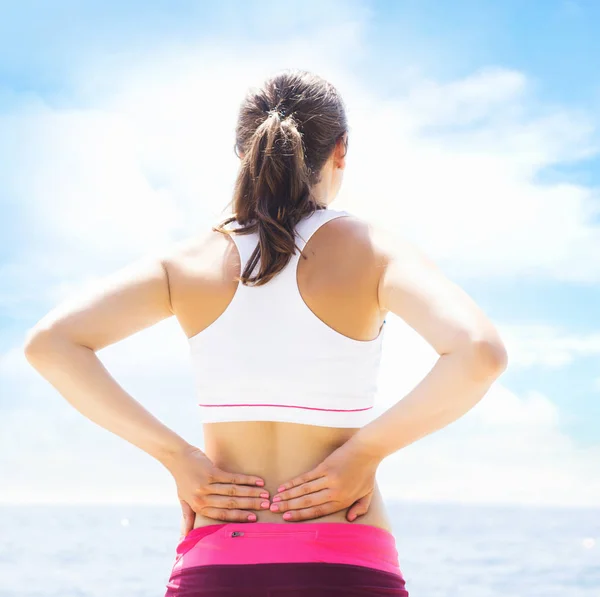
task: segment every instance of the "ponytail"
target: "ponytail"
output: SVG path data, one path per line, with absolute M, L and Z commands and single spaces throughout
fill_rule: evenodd
M 337 140 L 347 129 L 342 104 L 333 87 L 324 80 L 303 71 L 289 71 L 267 82 L 266 91 L 252 94 L 247 98 L 241 110 L 236 147 L 244 149 L 232 199 L 235 214 L 213 229 L 226 234 L 248 234 L 257 231 L 259 241 L 240 277 L 240 282 L 246 285 L 264 285 L 285 267 L 296 250 L 295 227 L 301 219 L 317 210 L 326 208 L 313 200 L 310 187 L 318 181 L 319 171 L 333 149 Z M 284 95 L 286 91 L 295 91 L 294 102 L 287 102 L 285 97 L 279 97 L 275 108 L 264 110 L 274 92 Z M 235 220 L 242 226 L 234 231 L 226 230 L 224 226 Z M 322 112 L 309 118 L 304 117 L 319 107 Z M 327 126 L 332 120 L 337 125 L 328 130 Z M 330 99 L 329 106 L 323 106 L 324 99 Z M 304 84 L 305 90 L 298 89 L 300 83 Z M 258 273 L 251 275 L 258 264 Z

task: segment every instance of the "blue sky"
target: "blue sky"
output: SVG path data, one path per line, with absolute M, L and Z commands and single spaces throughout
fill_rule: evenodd
M 543 89 L 545 100 L 574 102 L 593 107 L 600 97 L 600 85 L 589 75 L 600 68 L 600 42 L 595 32 L 595 25 L 600 17 L 600 5 L 593 1 L 535 0 L 526 3 L 510 0 L 499 3 L 488 0 L 448 3 L 438 0 L 358 2 L 350 0 L 342 6 L 338 4 L 327 14 L 331 19 L 337 13 L 341 21 L 349 11 L 358 14 L 364 24 L 368 61 L 361 75 L 378 74 L 379 84 L 394 83 L 393 60 L 404 66 L 408 54 L 417 67 L 442 78 L 462 76 L 479 67 L 494 64 L 526 70 Z M 278 2 L 244 3 L 232 0 L 212 4 L 197 2 L 69 2 L 58 0 L 50 5 L 44 2 L 2 3 L 0 29 L 0 62 L 4 91 L 9 93 L 27 91 L 48 95 L 64 93 L 72 68 L 90 55 L 108 57 L 109 52 L 143 53 L 149 45 L 169 39 L 192 41 L 199 36 L 212 34 L 235 35 L 250 40 L 255 36 L 267 35 L 272 39 L 285 39 L 290 31 L 301 32 L 319 22 L 319 12 L 302 12 L 298 4 L 286 8 Z M 360 56 L 348 55 L 350 61 L 360 61 Z M 372 68 L 379 62 L 382 70 Z
M 88 456 L 102 469 L 103 499 L 135 499 L 145 487 L 167 497 L 164 478 L 132 448 L 80 418 L 23 361 L 19 348 L 26 330 L 59 301 L 125 263 L 204 227 L 227 202 L 236 166 L 230 150 L 236 109 L 244 90 L 278 69 L 290 66 L 317 71 L 339 87 L 349 108 L 353 155 L 338 204 L 412 237 L 479 302 L 497 324 L 510 349 L 511 363 L 499 384 L 465 420 L 411 448 L 403 462 L 416 481 L 408 494 L 395 485 L 391 463 L 383 477 L 394 496 L 416 499 L 460 500 L 460 489 L 443 489 L 451 477 L 461 479 L 478 501 L 546 503 L 551 492 L 557 504 L 587 504 L 600 502 L 600 481 L 592 473 L 600 464 L 600 213 L 599 186 L 600 41 L 593 31 L 600 18 L 600 4 L 590 1 L 466 1 L 234 2 L 25 2 L 0 4 L 0 272 L 5 283 L 0 292 L 0 433 L 11 448 L 20 423 L 31 429 L 30 451 L 1 457 L 12 488 L 0 500 L 40 498 L 39 487 L 21 473 L 37 476 L 40 450 L 48 456 L 43 468 L 56 475 L 76 471 L 81 482 L 52 487 L 47 499 L 88 500 L 101 482 L 85 476 Z M 115 362 L 116 378 L 140 389 L 139 400 L 200 442 L 184 339 L 173 320 L 102 352 L 108 363 Z M 387 367 L 382 375 L 382 405 L 391 403 L 433 363 L 429 349 L 398 321 L 391 323 Z M 520 478 L 523 490 L 473 490 L 469 480 L 480 469 L 509 484 Z M 113 470 L 116 462 L 147 471 L 136 487 Z M 167 407 L 158 388 L 179 387 L 178 408 Z M 421 470 L 427 461 L 438 467 L 437 486 Z M 166 360 L 159 355 L 166 338 L 176 347 Z M 393 378 L 398 361 L 407 368 L 405 378 Z

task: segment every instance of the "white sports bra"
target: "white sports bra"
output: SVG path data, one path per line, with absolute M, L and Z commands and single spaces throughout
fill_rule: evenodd
M 304 302 L 297 285 L 296 270 L 300 255 L 297 250 L 284 269 L 263 286 L 249 287 L 239 283 L 233 299 L 222 314 L 206 328 L 188 340 L 202 421 L 206 423 L 240 421 L 265 421 L 288 422 L 333 427 L 360 427 L 369 421 L 377 385 L 384 325 L 375 339 L 368 341 L 352 339 L 334 330 L 315 315 Z M 324 209 L 311 214 L 299 222 L 296 229 L 298 247 L 302 250 L 316 229 L 334 218 L 350 215 L 347 211 Z M 257 233 L 232 236 L 241 257 L 241 273 L 257 244 Z M 228 226 L 236 229 L 239 225 L 235 220 Z

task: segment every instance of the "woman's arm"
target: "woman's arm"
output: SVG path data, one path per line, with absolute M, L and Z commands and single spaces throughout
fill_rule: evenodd
M 97 351 L 171 316 L 168 283 L 162 260 L 145 258 L 119 271 L 101 282 L 98 287 L 56 307 L 28 332 L 25 344 L 25 354 L 30 364 L 77 410 L 92 421 L 140 448 L 164 464 L 180 452 L 191 447 L 182 438 L 161 423 L 127 393 L 112 377 L 96 355 Z
M 202 511 L 207 516 L 216 515 L 223 520 L 233 512 L 235 520 L 246 520 L 249 514 L 237 512 L 236 508 L 260 509 L 261 478 L 248 475 L 235 475 L 218 470 L 200 451 L 158 420 L 122 388 L 109 373 L 96 355 L 97 351 L 172 316 L 168 276 L 164 260 L 156 257 L 145 257 L 109 276 L 92 290 L 58 306 L 37 323 L 27 334 L 24 349 L 28 361 L 69 403 L 90 420 L 141 449 L 162 463 L 173 474 L 178 485 L 180 497 L 196 511 L 202 508 L 229 507 L 231 512 Z M 230 498 L 219 499 L 208 497 L 209 493 L 226 496 L 245 496 L 236 502 Z M 253 485 L 244 489 L 230 485 Z M 213 482 L 209 492 L 207 486 Z
M 357 433 L 355 438 L 381 459 L 458 419 L 474 406 L 486 393 L 492 384 L 507 367 L 507 352 L 495 327 L 481 309 L 462 288 L 447 278 L 425 254 L 411 243 L 387 237 L 382 243 L 383 269 L 378 291 L 379 307 L 399 316 L 433 347 L 440 356 L 433 368 L 413 390 L 392 407 Z
M 440 356 L 433 368 L 413 390 L 380 416 L 362 428 L 347 442 L 316 468 L 284 484 L 273 498 L 274 503 L 281 499 L 278 512 L 289 511 L 287 520 L 302 520 L 331 513 L 355 504 L 346 514 L 350 521 L 367 511 L 375 481 L 375 472 L 382 459 L 421 438 L 441 429 L 462 416 L 480 400 L 507 366 L 507 355 L 504 345 L 492 323 L 466 292 L 446 277 L 425 254 L 409 242 L 391 238 L 388 234 L 379 233 L 376 239 L 381 270 L 378 292 L 379 305 L 384 312 L 390 311 L 400 317 L 427 341 Z

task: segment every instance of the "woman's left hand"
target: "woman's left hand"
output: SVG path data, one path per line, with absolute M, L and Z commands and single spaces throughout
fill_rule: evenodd
M 288 521 L 299 521 L 317 518 L 349 508 L 346 517 L 348 521 L 353 521 L 368 511 L 375 485 L 376 471 L 382 459 L 372 454 L 354 436 L 332 453 L 314 469 L 295 478 L 279 487 L 272 500 L 271 511 L 283 513 L 283 518 Z

